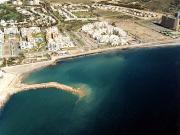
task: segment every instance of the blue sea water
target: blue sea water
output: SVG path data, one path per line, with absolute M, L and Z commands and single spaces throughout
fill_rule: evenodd
M 79 98 L 75 95 L 54 89 L 39 90 L 35 90 L 18 93 L 12 97 L 5 107 L 0 117 L 0 135 L 176 135 L 180 134 L 180 47 L 167 47 L 165 48 L 131 49 L 133 50 L 120 51 L 72 59 L 59 62 L 56 66 L 50 66 L 35 72 L 34 72 L 27 77 L 24 82 L 31 84 L 32 83 L 37 83 L 55 81 L 76 87 L 82 87 L 87 89 L 87 96 L 83 98 Z

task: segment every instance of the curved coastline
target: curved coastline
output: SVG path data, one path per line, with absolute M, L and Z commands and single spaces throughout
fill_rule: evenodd
M 147 48 L 162 47 L 179 46 L 180 44 L 180 39 L 176 39 L 178 40 L 164 41 L 160 42 L 148 43 L 133 45 L 120 46 L 116 47 L 101 49 L 92 50 L 87 52 L 65 56 L 61 56 L 52 58 L 52 60 L 43 62 L 34 63 L 30 64 L 20 65 L 10 67 L 6 67 L 2 68 L 8 75 L 7 77 L 9 77 L 10 74 L 12 76 L 11 79 L 8 79 L 9 82 L 6 85 L 1 91 L 0 89 L 0 109 L 2 109 L 8 101 L 12 95 L 22 91 L 28 90 L 34 87 L 35 88 L 33 89 L 44 88 L 56 88 L 60 89 L 63 87 L 56 87 L 57 85 L 60 86 L 64 86 L 67 88 L 68 86 L 68 89 L 61 89 L 63 90 L 79 96 L 81 97 L 86 95 L 85 94 L 81 89 L 76 89 L 69 86 L 63 84 L 59 84 L 55 82 L 54 81 L 53 85 L 48 85 L 52 83 L 51 82 L 44 84 L 34 84 L 34 86 L 33 85 L 23 84 L 22 82 L 25 77 L 26 76 L 32 72 L 48 66 L 53 65 L 62 60 L 70 59 L 73 58 L 86 56 L 109 52 L 121 50 L 131 49 L 142 48 Z M 24 87 L 23 89 L 23 85 L 25 87 L 26 85 L 26 90 Z M 75 90 L 76 92 L 72 91 Z M 39 85 L 39 87 L 36 86 Z

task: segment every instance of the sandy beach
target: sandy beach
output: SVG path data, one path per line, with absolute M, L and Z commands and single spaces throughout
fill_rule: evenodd
M 15 89 L 17 84 L 21 84 L 23 77 L 29 73 L 39 69 L 47 66 L 56 64 L 57 61 L 60 61 L 66 59 L 83 56 L 90 55 L 107 52 L 119 50 L 122 50 L 134 48 L 146 48 L 159 47 L 176 46 L 180 45 L 180 39 L 175 39 L 177 40 L 171 40 L 158 42 L 154 42 L 141 44 L 131 45 L 127 45 L 115 47 L 101 49 L 91 50 L 87 52 L 85 52 L 69 55 L 54 57 L 49 61 L 46 61 L 28 64 L 14 66 L 6 67 L 2 68 L 5 72 L 3 76 L 4 77 L 0 79 L 0 108 L 2 108 L 12 95 L 17 93 L 18 92 L 22 91 L 21 90 L 17 90 Z M 23 92 L 23 89 L 22 90 Z

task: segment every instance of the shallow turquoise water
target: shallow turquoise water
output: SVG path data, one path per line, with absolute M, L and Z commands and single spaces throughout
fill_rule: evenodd
M 55 81 L 77 87 L 83 87 L 87 89 L 87 97 L 80 99 L 75 96 L 65 92 L 52 89 L 31 91 L 19 93 L 13 96 L 4 109 L 0 117 L 0 135 L 106 135 L 129 135 L 133 134 L 144 135 L 173 135 L 178 134 L 179 124 L 180 88 L 180 47 L 168 47 L 166 48 L 142 49 L 137 49 L 110 53 L 91 56 L 72 59 L 60 62 L 55 66 L 50 66 L 33 73 L 24 81 L 27 83 L 37 83 Z

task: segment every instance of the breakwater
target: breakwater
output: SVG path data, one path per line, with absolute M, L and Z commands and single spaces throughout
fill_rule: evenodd
M 9 88 L 10 89 L 3 93 L 2 93 L 0 97 L 0 108 L 3 108 L 4 106 L 10 98 L 13 95 L 19 92 L 30 90 L 34 90 L 44 88 L 54 88 L 58 90 L 62 90 L 78 96 L 80 97 L 84 97 L 85 95 L 85 91 L 79 88 L 74 88 L 70 86 L 65 85 L 60 83 L 54 82 L 43 83 L 37 84 L 25 84 L 18 82 L 20 83 L 15 83 L 14 82 L 13 87 Z
M 22 84 L 22 83 L 16 86 L 15 91 L 16 92 L 25 91 L 30 89 L 34 89 L 49 88 L 55 88 L 59 90 L 63 90 L 65 91 L 81 97 L 85 96 L 85 94 L 82 90 L 78 89 L 76 89 L 72 87 L 62 84 L 55 82 L 48 82 L 48 83 L 32 84 L 31 85 L 27 84 Z

